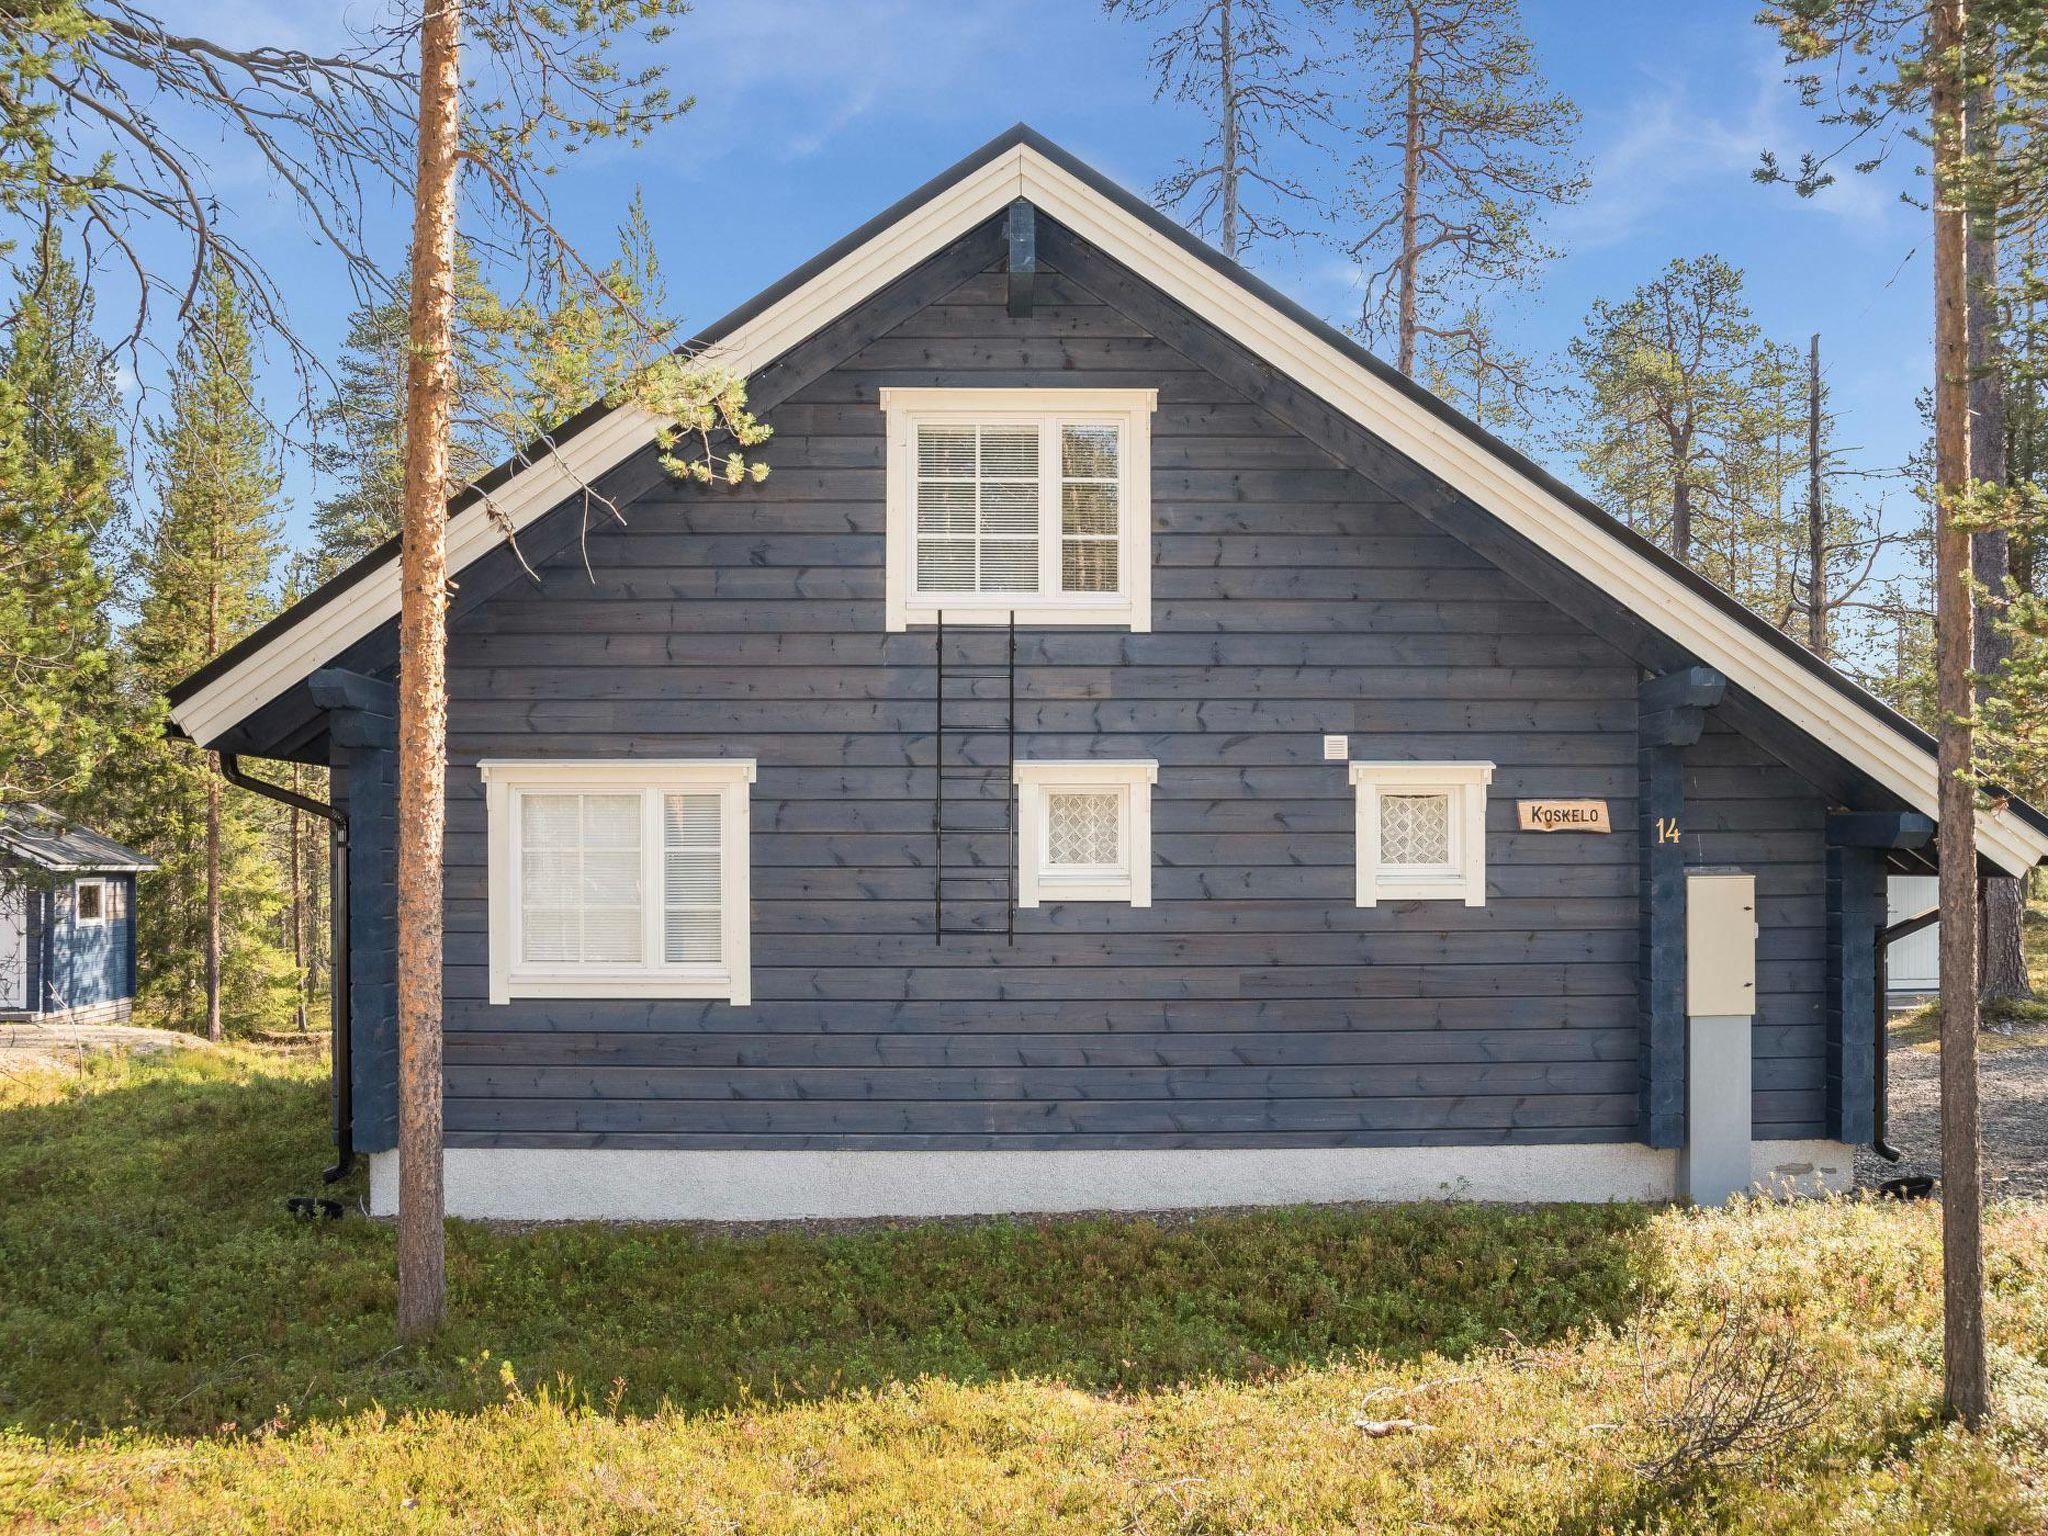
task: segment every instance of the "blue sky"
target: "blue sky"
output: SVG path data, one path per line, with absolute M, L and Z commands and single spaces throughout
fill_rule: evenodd
M 704 0 L 664 47 L 674 85 L 697 96 L 697 108 L 636 150 L 605 149 L 556 186 L 561 221 L 602 250 L 636 185 L 644 188 L 674 307 L 694 326 L 715 318 L 1014 121 L 1023 120 L 1140 192 L 1203 139 L 1203 125 L 1186 107 L 1155 102 L 1144 31 L 1079 0 Z M 1854 178 L 1808 202 L 1749 177 L 1764 147 L 1792 156 L 1820 135 L 1782 77 L 1771 36 L 1754 23 L 1755 0 L 1670 4 L 1623 0 L 1525 0 L 1526 21 L 1547 74 L 1584 112 L 1580 146 L 1594 177 L 1590 197 L 1555 220 L 1549 236 L 1566 254 L 1545 272 L 1540 289 L 1505 306 L 1499 323 L 1519 348 L 1544 355 L 1563 348 L 1595 297 L 1624 295 L 1675 256 L 1714 251 L 1746 270 L 1756 315 L 1774 336 L 1799 343 L 1820 330 L 1842 445 L 1869 467 L 1895 466 L 1922 435 L 1913 400 L 1929 379 L 1926 217 L 1897 198 L 1908 177 Z M 214 168 L 219 191 L 283 281 L 302 329 L 323 347 L 337 342 L 351 297 L 340 268 L 309 248 L 299 217 L 269 193 L 258 171 L 225 145 Z M 1314 310 L 1341 322 L 1351 311 L 1349 273 L 1328 251 L 1263 252 L 1260 271 Z M 182 0 L 196 24 L 225 35 L 316 42 L 327 25 L 248 0 Z M 319 487 L 299 462 L 288 466 L 289 529 L 300 538 Z M 1891 490 L 1894 516 L 1907 516 L 1904 491 Z M 395 256 L 404 236 L 395 218 L 388 237 Z

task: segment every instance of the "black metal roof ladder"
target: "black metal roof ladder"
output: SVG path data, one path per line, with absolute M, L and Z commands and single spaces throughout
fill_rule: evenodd
M 1001 887 L 1005 941 L 1014 945 L 1018 851 L 1016 793 L 1012 782 L 1016 748 L 1016 629 L 1014 612 L 1007 619 L 1005 659 L 1000 665 L 968 659 L 947 665 L 948 633 L 943 610 L 935 616 L 932 823 L 934 839 L 933 902 L 935 943 L 943 944 L 947 936 L 986 936 L 993 927 L 976 916 L 991 900 L 986 848 L 993 827 L 985 809 L 993 799 L 1001 802 L 1005 850 Z M 986 703 L 984 683 L 1001 683 L 1006 703 L 1004 725 L 1005 757 L 999 764 L 977 763 L 972 739 L 990 734 L 974 706 Z M 971 658 L 976 628 L 970 626 L 962 637 Z M 949 864 L 948 839 L 956 840 L 958 864 Z M 948 927 L 949 906 L 956 918 Z

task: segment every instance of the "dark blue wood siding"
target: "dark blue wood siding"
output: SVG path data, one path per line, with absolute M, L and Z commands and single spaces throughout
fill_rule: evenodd
M 46 967 L 41 990 L 43 1011 L 54 1013 L 102 1008 L 132 998 L 134 990 L 132 929 L 134 920 L 134 878 L 130 874 L 80 877 L 105 880 L 105 920 L 93 923 L 79 923 L 76 913 L 76 879 L 59 880 L 46 898 L 50 919 L 42 948 Z
M 456 617 L 451 637 L 446 1007 L 449 1141 L 457 1145 L 1209 1146 L 1624 1141 L 1637 1134 L 1636 663 L 1047 263 L 1041 246 L 1034 313 L 1010 317 L 1000 270 L 970 278 L 773 406 L 772 477 L 760 487 L 707 493 L 656 480 L 612 526 L 541 561 L 539 586 L 517 581 Z M 947 839 L 947 923 L 979 930 L 934 942 L 934 633 L 883 633 L 883 385 L 1154 386 L 1154 633 L 1018 629 L 1018 756 L 1156 758 L 1153 908 L 1059 904 L 1019 914 L 1006 944 L 1004 787 L 954 784 L 952 818 L 983 830 Z M 483 756 L 753 756 L 754 1006 L 665 1002 L 487 1002 Z M 1822 1115 L 1820 800 L 1741 739 L 1717 732 L 1689 760 L 1706 860 L 1757 864 L 1766 917 L 1756 1115 L 1765 1134 L 1817 1134 Z M 1353 904 L 1353 811 L 1344 764 L 1322 761 L 1323 733 L 1349 733 L 1352 758 L 1492 759 L 1487 905 Z M 1001 764 L 1007 724 L 1000 632 L 954 633 L 945 746 L 948 762 Z M 1513 802 L 1531 796 L 1608 799 L 1615 836 L 1519 834 Z

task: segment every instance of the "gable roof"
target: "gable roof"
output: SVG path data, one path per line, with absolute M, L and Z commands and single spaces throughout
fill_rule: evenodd
M 156 861 L 78 823 L 69 820 L 39 804 L 26 802 L 0 807 L 0 858 L 12 857 L 52 872 L 135 872 L 157 869 Z
M 1021 124 L 991 141 L 706 330 L 690 344 L 710 364 L 746 378 L 1021 197 L 1539 546 L 1571 549 L 1579 574 L 1910 806 L 1934 815 L 1937 783 L 1933 741 L 1927 734 L 1722 591 L 1319 319 L 1035 132 Z M 194 741 L 209 742 L 399 612 L 397 544 L 393 539 L 171 690 L 172 719 Z M 590 408 L 450 501 L 447 562 L 454 573 L 502 544 L 504 523 L 517 531 L 653 440 L 662 423 L 634 406 Z M 2048 859 L 2048 817 L 2017 800 L 1979 817 L 1979 851 L 2015 874 Z

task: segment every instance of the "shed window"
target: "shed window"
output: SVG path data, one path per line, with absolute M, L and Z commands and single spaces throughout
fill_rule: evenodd
M 1356 797 L 1357 839 L 1357 905 L 1372 906 L 1382 899 L 1461 901 L 1471 907 L 1485 904 L 1485 819 L 1487 792 L 1494 766 L 1487 762 L 1353 763 L 1349 770 Z
M 887 624 L 1006 622 L 1012 615 L 1038 624 L 1103 624 L 1150 628 L 1149 420 L 1157 392 L 1136 390 L 1066 390 L 884 389 L 880 394 L 888 419 L 888 521 Z
M 1115 762 L 1085 761 L 1020 761 L 1013 770 L 1019 794 L 1019 906 L 1031 909 L 1046 901 L 1105 901 L 1150 906 L 1150 789 L 1157 779 L 1157 763 L 1149 760 Z
M 107 920 L 106 881 L 99 879 L 85 879 L 76 882 L 74 888 L 73 916 L 76 923 L 83 925 L 101 924 Z
M 748 787 L 756 772 L 752 761 L 723 759 L 685 762 L 486 762 L 480 766 L 488 790 L 491 1001 L 528 997 L 722 997 L 739 1004 L 749 1001 Z

